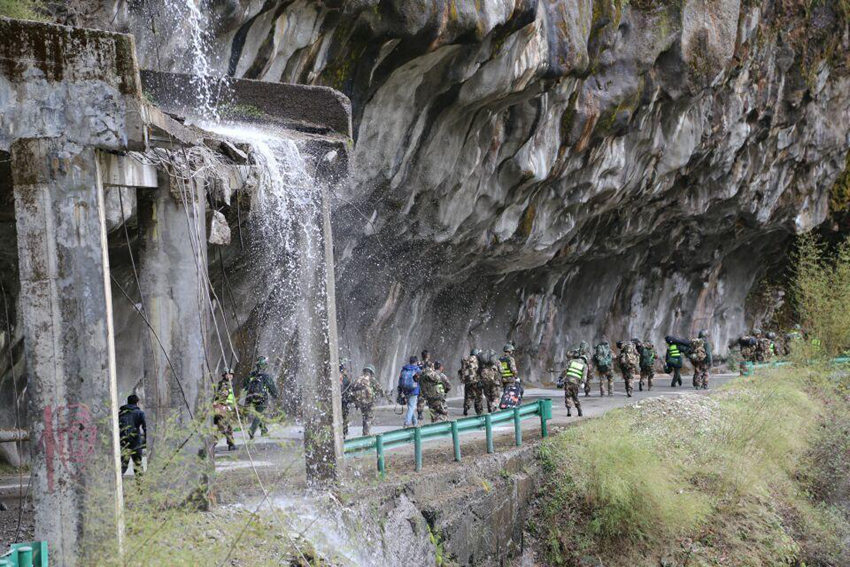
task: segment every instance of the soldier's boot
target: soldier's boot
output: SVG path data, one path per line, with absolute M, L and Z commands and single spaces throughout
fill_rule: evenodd
M 571 417 L 571 411 L 570 407 L 567 407 L 567 416 L 570 417 Z
M 579 406 L 577 409 L 577 413 L 579 417 L 582 417 L 582 410 Z
M 639 391 L 643 391 L 643 380 L 639 381 Z

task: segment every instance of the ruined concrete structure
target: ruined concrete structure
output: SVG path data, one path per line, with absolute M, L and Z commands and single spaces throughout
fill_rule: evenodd
M 0 192 L 2 203 L 3 365 L 0 386 L 0 428 L 14 431 L 0 440 L 6 459 L 14 463 L 31 455 L 36 537 L 50 541 L 52 562 L 73 566 L 80 558 L 84 541 L 120 549 L 122 536 L 122 484 L 117 410 L 128 393 L 140 393 L 148 415 L 150 462 L 160 463 L 180 452 L 186 465 L 168 479 L 177 505 L 214 472 L 212 448 L 200 428 L 208 419 L 212 387 L 219 371 L 240 359 L 250 366 L 251 349 L 223 350 L 231 341 L 224 301 L 217 296 L 211 272 L 224 274 L 246 255 L 239 252 L 242 225 L 263 182 L 250 147 L 183 123 L 191 107 L 169 116 L 144 97 L 132 36 L 0 18 Z M 315 372 L 300 378 L 308 472 L 315 481 L 334 479 L 341 448 L 330 211 L 323 201 L 318 209 L 322 258 L 303 287 L 315 325 L 300 340 L 314 358 Z M 243 93 L 254 112 L 275 114 L 276 135 L 298 137 L 297 146 L 306 157 L 326 155 L 331 147 L 342 156 L 331 165 L 315 163 L 315 184 L 339 182 L 347 177 L 348 101 L 330 89 L 307 89 L 314 106 L 301 110 L 281 104 L 279 96 L 305 96 L 290 88 L 250 82 L 232 84 L 227 103 L 237 109 Z M 155 88 L 156 75 L 148 77 L 163 107 L 176 113 L 180 101 Z M 234 127 L 249 119 L 232 110 L 228 118 Z M 190 85 L 185 77 L 171 76 L 169 86 Z M 3 442 L 24 437 L 23 428 L 32 442 L 19 445 Z
M 335 86 L 352 99 L 355 137 L 353 183 L 336 207 L 338 278 L 342 343 L 358 363 L 374 363 L 389 386 L 403 358 L 425 347 L 452 362 L 471 346 L 500 348 L 505 339 L 515 339 L 524 376 L 539 380 L 580 340 L 684 334 L 706 327 L 721 354 L 728 340 L 754 321 L 745 300 L 759 280 L 781 268 L 794 234 L 819 225 L 827 216 L 829 186 L 846 165 L 850 103 L 848 13 L 838 2 L 699 0 L 676 2 L 600 0 L 483 0 L 478 2 L 395 0 L 347 2 L 235 0 L 209 3 L 204 13 L 216 70 L 238 77 Z M 179 42 L 166 17 L 179 8 L 162 0 L 131 3 L 103 0 L 89 16 L 135 34 L 152 68 L 178 69 L 190 63 L 192 52 Z

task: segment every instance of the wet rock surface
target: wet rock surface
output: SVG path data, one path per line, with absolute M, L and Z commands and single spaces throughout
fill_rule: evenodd
M 681 3 L 522 0 L 469 3 L 448 1 L 272 2 L 235 0 L 212 3 L 206 15 L 218 71 L 241 77 L 333 86 L 351 97 L 354 122 L 353 183 L 338 195 L 335 226 L 341 342 L 354 360 L 374 363 L 388 384 L 400 359 L 424 347 L 451 361 L 472 345 L 497 347 L 509 337 L 517 342 L 521 371 L 538 381 L 574 342 L 602 337 L 649 336 L 659 342 L 664 334 L 709 329 L 719 350 L 748 323 L 744 300 L 756 280 L 782 265 L 792 234 L 820 224 L 827 214 L 829 186 L 844 167 L 850 114 L 847 16 L 834 4 L 822 4 L 807 12 L 803 2 L 686 1 Z M 109 3 L 85 17 L 136 34 L 144 67 L 178 70 L 191 56 L 169 29 L 149 24 L 167 12 L 160 1 Z

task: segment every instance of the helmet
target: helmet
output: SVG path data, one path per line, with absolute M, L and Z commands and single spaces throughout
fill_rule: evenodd
M 666 336 L 665 338 L 665 342 L 668 344 L 672 344 L 674 342 L 674 338 L 671 336 Z
M 341 365 L 345 365 L 349 363 L 349 359 L 347 357 L 343 357 L 339 359 L 340 366 Z
M 579 347 L 580 350 L 585 351 L 589 349 L 589 346 L 587 342 L 585 341 L 581 341 Z
M 416 356 L 412 356 L 410 357 L 409 358 L 409 364 L 415 364 L 418 362 L 418 358 Z
M 623 345 L 623 341 L 617 341 L 616 346 L 619 350 L 620 347 L 621 349 Z
M 231 375 L 234 374 L 233 370 L 231 369 L 232 368 L 227 367 L 223 368 L 221 376 Z
M 368 372 L 372 374 L 373 375 L 377 374 L 376 373 L 374 366 L 370 365 L 368 365 L 363 368 L 364 373 L 365 372 Z
M 640 343 L 640 340 L 637 338 L 632 338 L 631 341 L 632 343 L 636 344 Z
M 708 331 L 705 329 L 701 329 L 698 334 L 699 339 L 700 338 L 704 338 L 708 337 Z
M 647 338 L 644 339 L 643 343 L 647 345 L 650 345 L 652 343 L 651 339 L 647 337 Z
M 504 345 L 503 350 L 505 352 L 513 352 L 515 349 L 514 345 L 512 343 L 508 343 Z
M 421 356 L 424 361 L 430 357 L 430 352 L 426 349 L 421 352 Z
M 759 328 L 754 328 L 752 332 L 753 334 L 753 335 L 757 336 L 762 334 L 762 330 Z
M 266 367 L 268 364 L 268 358 L 265 356 L 259 356 L 256 362 L 256 366 L 262 368 L 262 367 Z
M 437 369 L 442 369 L 443 367 L 443 366 L 442 362 L 438 360 L 434 362 L 434 368 Z
M 766 336 L 767 338 L 771 340 L 775 340 L 776 338 L 776 333 L 772 332 L 768 332 Z
M 799 331 L 802 329 L 801 325 L 798 323 L 797 323 L 793 325 L 794 330 Z
M 470 354 L 472 356 L 478 356 L 480 353 L 481 355 L 481 350 L 476 348 L 472 348 L 474 349 L 471 349 Z

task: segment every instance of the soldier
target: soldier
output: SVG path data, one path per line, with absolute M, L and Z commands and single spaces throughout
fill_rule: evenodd
M 371 424 L 373 417 L 373 407 L 379 393 L 382 393 L 381 385 L 377 379 L 375 369 L 372 365 L 368 365 L 363 368 L 361 375 L 351 384 L 352 397 L 355 407 L 362 413 L 362 436 L 369 436 Z
M 630 341 L 620 341 L 616 344 L 619 350 L 618 357 L 618 363 L 625 385 L 627 397 L 632 397 L 633 390 L 632 381 L 634 376 L 638 371 L 639 357 L 634 343 Z
M 216 389 L 216 394 L 213 402 L 214 418 L 214 424 L 217 428 L 220 434 L 224 436 L 227 442 L 228 451 L 235 449 L 235 444 L 232 425 L 232 416 L 235 410 L 236 400 L 232 383 L 233 373 L 229 368 L 225 368 Z M 215 440 L 218 441 L 217 435 Z
M 638 351 L 639 357 L 640 378 L 639 383 L 639 390 L 643 391 L 644 382 L 646 382 L 648 391 L 651 391 L 654 377 L 654 365 L 657 355 L 654 345 L 648 337 L 645 340 L 639 343 Z
M 771 331 L 766 334 L 767 339 L 770 341 L 769 350 L 771 358 L 778 356 L 777 345 L 777 334 Z
M 481 415 L 483 412 L 483 392 L 478 374 L 479 364 L 478 357 L 480 350 L 476 349 L 472 349 L 469 356 L 462 359 L 461 364 L 461 368 L 458 372 L 460 380 L 464 387 L 463 415 L 467 417 L 470 407 L 474 406 L 476 415 Z
M 423 370 L 420 378 L 421 396 L 426 399 L 431 415 L 431 422 L 448 421 L 448 411 L 446 403 L 446 393 L 452 389 L 449 380 L 443 372 L 443 365 L 439 362 L 435 362 L 432 368 L 427 368 Z
M 488 413 L 491 413 L 495 411 L 501 396 L 500 366 L 496 358 L 496 354 L 491 348 L 479 359 L 479 374 L 481 387 L 487 402 Z
M 431 357 L 430 352 L 426 349 L 421 352 L 421 356 L 420 367 L 422 371 L 434 369 L 434 362 Z M 424 395 L 420 395 L 417 402 L 417 412 L 418 420 L 422 423 L 426 399 Z
M 607 380 L 607 388 L 608 396 L 613 396 L 613 358 L 609 343 L 608 341 L 603 339 L 600 343 L 596 345 L 593 359 L 600 382 L 600 396 L 604 396 L 604 387 Z
M 517 368 L 515 360 L 513 356 L 514 348 L 512 343 L 507 343 L 503 348 L 504 353 L 499 359 L 499 367 L 501 379 L 501 384 L 503 388 L 508 386 L 519 380 Z
M 681 370 L 683 363 L 683 356 L 678 344 L 672 336 L 668 336 L 664 338 L 667 345 L 667 350 L 665 358 L 666 366 L 666 372 L 674 374 L 671 384 L 671 388 L 682 385 Z
M 121 453 L 121 466 L 122 474 L 126 473 L 130 461 L 132 458 L 135 478 L 140 481 L 142 475 L 142 461 L 145 445 L 145 439 L 147 432 L 145 413 L 139 406 L 139 397 L 132 393 L 127 399 L 127 403 L 119 408 L 118 417 Z
M 346 366 L 348 359 L 340 359 L 339 369 L 341 400 L 342 417 L 343 425 L 343 437 L 346 437 L 348 433 L 350 406 L 354 404 L 352 385 L 350 378 L 347 371 Z
M 274 399 L 278 399 L 278 392 L 275 383 L 267 372 L 268 360 L 265 356 L 259 356 L 255 368 L 244 381 L 242 387 L 246 392 L 245 404 L 252 409 L 253 419 L 249 429 L 249 436 L 252 440 L 258 427 L 264 437 L 268 433 L 268 429 L 262 418 L 270 394 Z
M 591 357 L 590 346 L 586 341 L 581 341 L 578 348 L 578 351 L 580 355 L 584 356 L 586 361 L 589 361 Z M 585 397 L 589 397 L 591 388 L 590 380 L 586 380 L 584 383 L 584 389 Z
M 688 356 L 692 363 L 694 368 L 693 387 L 696 389 L 708 389 L 709 375 L 709 370 L 712 364 L 711 348 L 707 338 L 709 333 L 705 330 L 701 330 L 696 338 L 691 340 Z
M 579 390 L 588 380 L 588 369 L 587 356 L 580 354 L 579 348 L 570 352 L 571 359 L 568 364 L 561 377 L 564 383 L 565 397 L 565 405 L 567 409 L 567 416 L 571 416 L 571 410 L 574 405 L 580 418 L 583 415 L 579 398 Z
M 771 341 L 763 333 L 761 329 L 755 328 L 757 329 L 753 329 L 753 334 L 756 340 L 755 349 L 755 361 L 761 363 L 769 361 L 771 349 Z

